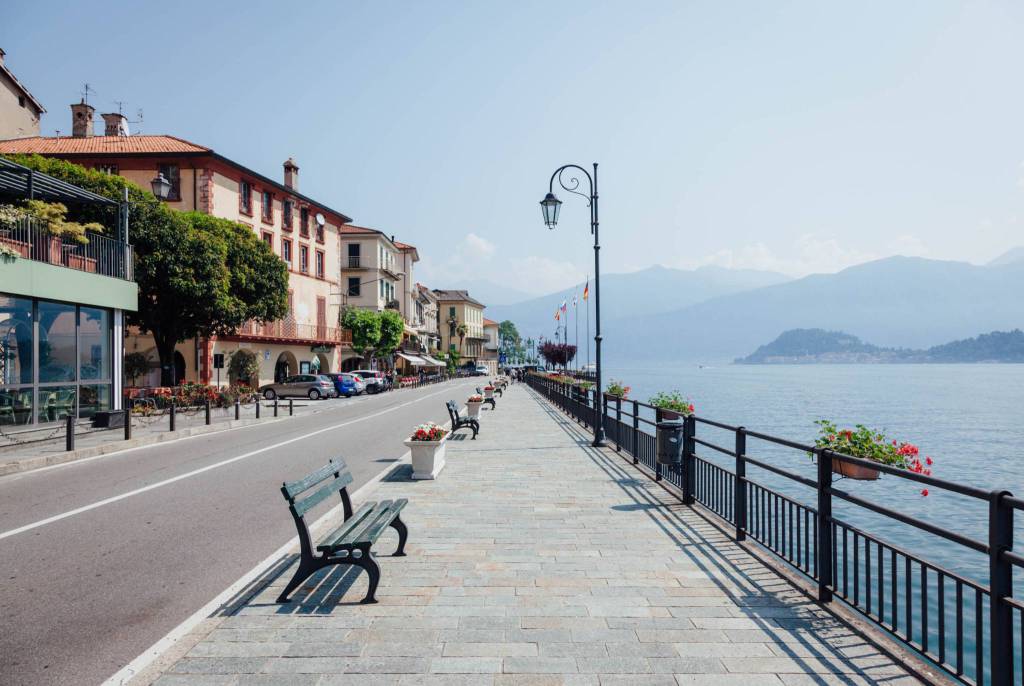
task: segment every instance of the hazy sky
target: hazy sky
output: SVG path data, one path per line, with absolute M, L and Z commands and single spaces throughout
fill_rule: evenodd
M 0 10 L 0 42 L 12 70 L 48 108 L 43 133 L 70 132 L 69 105 L 89 82 L 97 109 L 145 110 L 144 132 L 173 134 L 200 143 L 275 178 L 289 155 L 300 163 L 302 190 L 368 225 L 418 245 L 423 259 L 417 277 L 439 288 L 464 278 L 509 279 L 518 290 L 541 292 L 572 283 L 593 270 L 587 211 L 582 199 L 563 193 L 562 222 L 554 233 L 543 226 L 538 205 L 554 167 L 566 162 L 600 163 L 603 269 L 624 272 L 656 264 L 686 268 L 706 263 L 778 270 L 795 275 L 835 270 L 876 257 L 902 253 L 983 263 L 1024 240 L 1024 2 L 905 1 L 853 2 L 377 2 L 221 2 L 73 3 L 3 0 Z

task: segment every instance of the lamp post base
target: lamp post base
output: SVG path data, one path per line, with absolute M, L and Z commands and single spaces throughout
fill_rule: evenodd
M 599 438 L 595 437 L 591 444 L 592 447 L 605 447 L 606 443 L 603 437 Z

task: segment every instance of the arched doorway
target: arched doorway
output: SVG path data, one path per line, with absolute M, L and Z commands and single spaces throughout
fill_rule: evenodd
M 297 374 L 299 366 L 295 357 L 291 352 L 285 351 L 280 354 L 275 364 L 274 377 L 275 382 L 279 383 L 289 376 Z
M 316 374 L 325 374 L 330 372 L 330 360 L 324 353 L 316 353 L 311 361 L 310 368 L 311 373 Z
M 186 378 L 186 365 L 184 357 L 179 351 L 175 351 L 174 356 L 174 372 L 173 385 L 177 386 L 183 384 Z
M 341 371 L 348 372 L 359 369 L 363 366 L 363 358 L 357 356 L 353 357 L 349 357 L 342 362 Z

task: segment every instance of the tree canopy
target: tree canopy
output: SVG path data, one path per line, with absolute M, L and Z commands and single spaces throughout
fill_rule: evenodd
M 381 354 L 388 354 L 398 349 L 401 344 L 404 330 L 404 320 L 398 312 L 392 309 L 385 309 L 380 315 L 380 337 L 376 345 L 376 351 Z
M 375 349 L 381 336 L 381 317 L 377 312 L 360 308 L 350 307 L 342 310 L 338 322 L 352 333 L 352 349 L 360 355 L 366 356 Z

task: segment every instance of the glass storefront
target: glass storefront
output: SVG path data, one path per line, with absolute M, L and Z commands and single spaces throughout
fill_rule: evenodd
M 0 295 L 0 428 L 57 422 L 68 416 L 89 417 L 112 406 L 112 313 L 107 309 Z

